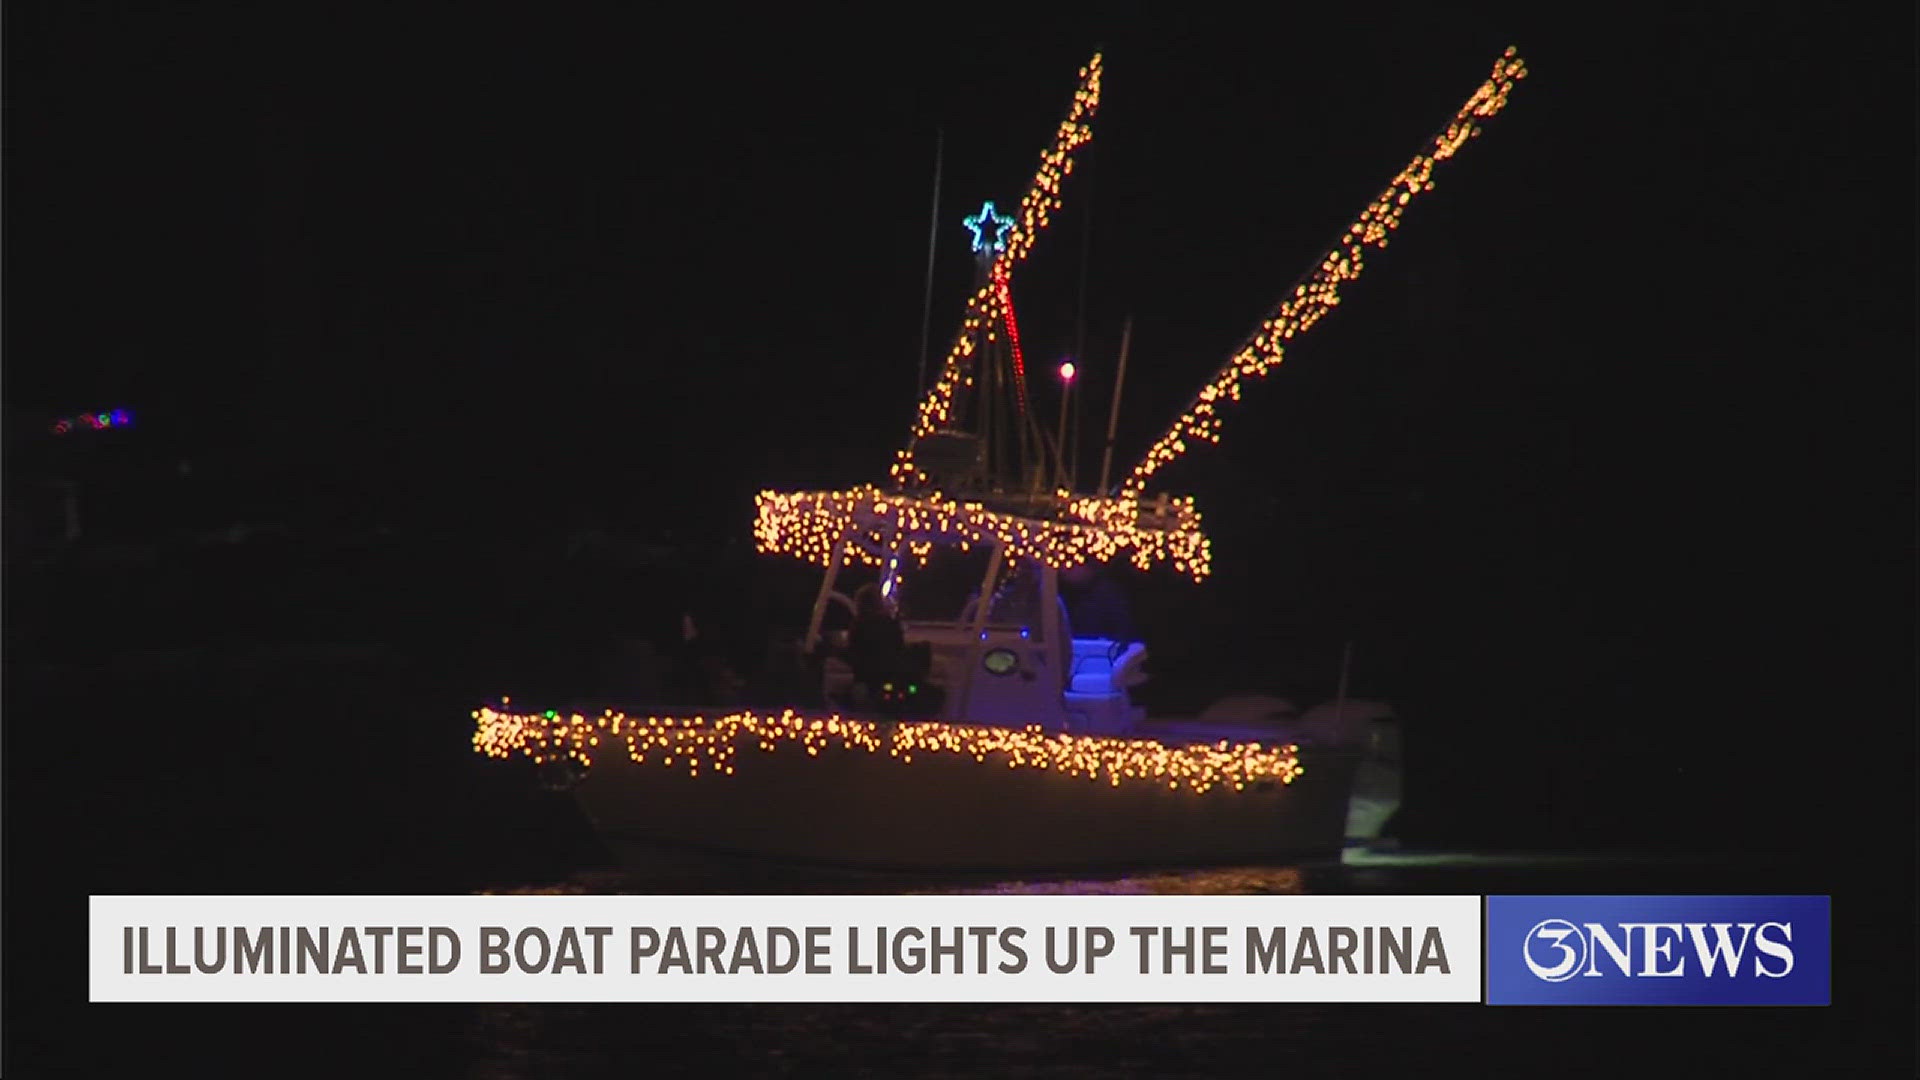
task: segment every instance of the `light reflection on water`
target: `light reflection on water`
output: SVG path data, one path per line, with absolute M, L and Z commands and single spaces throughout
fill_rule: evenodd
M 1308 870 L 1299 867 L 1244 867 L 1135 872 L 1118 875 L 995 879 L 979 877 L 943 878 L 934 876 L 822 871 L 810 868 L 775 868 L 751 875 L 732 873 L 725 867 L 706 873 L 679 866 L 579 872 L 557 882 L 502 887 L 478 891 L 484 895 L 689 895 L 714 894 L 1049 895 L 1297 895 L 1326 889 L 1338 868 L 1328 870 L 1329 881 L 1310 891 Z
M 1618 882 L 1623 875 L 1711 872 L 1725 861 L 1710 854 L 1679 852 L 1518 852 L 1349 850 L 1340 861 L 1216 868 L 1137 868 L 1126 872 L 1054 875 L 891 873 L 783 865 L 661 846 L 623 868 L 580 871 L 556 882 L 508 884 L 482 893 L 650 895 L 742 894 L 1019 895 L 1283 895 L 1483 893 L 1501 891 L 1493 882 L 1523 883 L 1547 875 L 1558 881 L 1587 877 Z
M 464 1075 L 489 1080 L 526 1077 L 680 1075 L 939 1077 L 1099 1075 L 1103 1077 L 1221 1076 L 1269 1059 L 1282 1047 L 1301 1048 L 1326 1037 L 1333 1010 L 1309 1006 L 1286 1007 L 1180 1005 L 691 1005 L 663 1011 L 659 1006 L 489 1006 L 474 1010 L 468 1036 L 476 1051 Z M 1381 1060 L 1363 1047 L 1344 1053 L 1346 1063 L 1364 1068 Z
M 1244 867 L 1238 868 L 1144 874 L 1117 878 L 1056 881 L 1034 881 L 1012 880 L 986 886 L 919 890 L 924 893 L 943 893 L 969 895 L 1160 895 L 1185 894 L 1216 895 L 1290 895 L 1304 892 L 1304 874 L 1295 867 Z

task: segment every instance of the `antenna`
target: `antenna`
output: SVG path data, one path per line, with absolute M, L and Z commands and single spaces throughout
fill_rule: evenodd
M 935 259 L 938 232 L 940 191 L 942 171 L 943 143 L 943 130 L 936 127 L 936 156 L 926 275 L 922 333 L 918 360 L 919 366 L 916 384 L 916 395 L 924 393 L 926 388 L 926 373 Z
M 1108 483 L 1121 397 L 1123 387 L 1130 341 L 1131 325 L 1131 315 L 1124 321 L 1108 427 L 1103 455 L 1099 487 L 1095 490 L 1104 495 L 1108 493 Z
M 1083 362 L 1085 358 L 1087 289 L 1093 202 L 1090 184 L 1082 221 L 1079 285 L 1076 309 L 1072 360 Z M 1084 395 L 1074 397 L 1072 413 L 1072 437 L 1067 439 L 1066 428 L 1063 424 L 1062 437 L 1066 444 L 1066 487 L 1071 491 L 1075 486 L 1081 422 L 1081 399 Z M 1093 160 L 1093 148 L 1090 144 L 1084 156 L 1083 173 L 1088 172 Z

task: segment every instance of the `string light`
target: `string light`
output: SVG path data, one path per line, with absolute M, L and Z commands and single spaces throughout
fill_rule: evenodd
M 1304 773 L 1296 746 L 1222 742 L 1171 747 L 1154 740 L 1044 733 L 1038 725 L 1015 728 L 924 722 L 889 724 L 833 717 L 806 717 L 787 710 L 776 716 L 741 712 L 715 718 L 637 717 L 610 710 L 592 718 L 578 713 L 515 713 L 484 707 L 474 711 L 474 751 L 498 760 L 522 755 L 537 764 L 569 762 L 591 769 L 604 743 L 638 765 L 653 761 L 694 775 L 733 776 L 740 749 L 750 746 L 768 754 L 796 748 L 815 758 L 828 751 L 882 754 L 901 765 L 911 765 L 917 756 L 964 755 L 983 765 L 1034 769 L 1119 787 L 1122 783 L 1159 786 L 1204 795 L 1217 788 L 1237 791 L 1263 783 L 1290 784 Z
M 1452 157 L 1471 138 L 1481 133 L 1479 123 L 1504 109 L 1512 88 L 1528 73 L 1515 48 L 1509 47 L 1494 64 L 1490 75 L 1454 115 L 1426 152 L 1416 155 L 1350 225 L 1341 240 L 1203 389 L 1171 427 L 1154 443 L 1120 488 L 1122 497 L 1137 496 L 1155 473 L 1198 443 L 1219 443 L 1222 420 L 1217 410 L 1225 401 L 1239 401 L 1245 380 L 1263 377 L 1283 361 L 1286 342 L 1305 332 L 1340 303 L 1340 285 L 1361 276 L 1365 247 L 1385 248 L 1391 232 L 1398 228 L 1407 205 L 1419 194 L 1433 189 L 1432 175 L 1437 164 Z
M 1014 227 L 1015 222 L 1013 218 L 1000 215 L 996 212 L 992 201 L 986 201 L 979 213 L 964 218 L 963 223 L 972 233 L 972 250 L 976 253 L 985 253 L 990 249 L 995 253 L 1005 251 L 1008 232 Z
M 823 567 L 832 565 L 837 543 L 842 557 L 857 564 L 880 568 L 903 543 L 908 554 L 923 567 L 936 542 L 968 547 L 991 543 L 1001 546 L 1008 566 L 1024 558 L 1058 571 L 1123 555 L 1143 571 L 1163 562 L 1199 581 L 1211 572 L 1211 547 L 1191 498 L 1147 502 L 1054 492 L 1048 516 L 1019 515 L 988 509 L 983 503 L 951 501 L 937 492 L 925 495 L 885 491 L 869 485 L 848 490 L 788 493 L 764 491 L 756 496 L 755 540 L 758 552 L 790 555 Z
M 997 265 L 994 269 L 999 303 L 1007 330 L 1015 376 L 1019 412 L 1022 416 L 1027 412 L 1028 400 L 1023 355 L 1020 343 L 1018 327 L 1010 291 L 1009 272 L 1005 266 Z
M 1003 250 L 997 253 L 986 283 L 969 299 L 961 329 L 934 382 L 919 405 L 910 441 L 917 441 L 951 422 L 954 393 L 972 382 L 966 372 L 975 348 L 976 334 L 1006 318 L 1000 290 L 994 283 L 1009 275 L 1013 266 L 1028 256 L 1040 232 L 1051 223 L 1051 211 L 1059 209 L 1061 182 L 1073 169 L 1072 153 L 1093 138 L 1090 120 L 1098 108 L 1102 57 L 1097 53 L 1078 73 L 1079 80 L 1066 118 L 1057 129 L 1052 145 L 1042 153 L 1039 168 L 1022 201 Z M 896 483 L 915 485 L 925 483 L 930 478 L 915 466 L 911 445 L 898 452 L 889 472 Z

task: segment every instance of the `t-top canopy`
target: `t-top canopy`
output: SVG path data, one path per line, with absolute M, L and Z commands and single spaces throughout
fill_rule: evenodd
M 1056 570 L 1124 556 L 1141 570 L 1163 562 L 1198 581 L 1210 574 L 1210 541 L 1203 535 L 1192 498 L 1146 501 L 1056 492 L 1022 506 L 991 504 L 986 500 L 959 501 L 940 494 L 891 492 L 869 485 L 844 491 L 762 492 L 757 495 L 756 545 L 760 552 L 788 554 L 822 566 L 832 565 L 836 543 L 844 543 L 844 557 L 875 566 L 883 565 L 895 548 L 922 566 L 935 547 L 998 544 L 1010 559 L 1030 559 Z

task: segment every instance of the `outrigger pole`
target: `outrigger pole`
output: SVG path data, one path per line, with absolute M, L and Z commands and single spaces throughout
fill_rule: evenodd
M 1219 406 L 1239 399 L 1246 380 L 1265 376 L 1284 359 L 1287 343 L 1338 307 L 1342 285 L 1360 278 L 1366 248 L 1385 249 L 1391 233 L 1398 228 L 1407 205 L 1419 194 L 1433 189 L 1432 175 L 1439 164 L 1451 158 L 1505 107 L 1512 88 L 1528 73 L 1515 48 L 1509 47 L 1494 63 L 1490 75 L 1411 160 L 1345 229 L 1316 266 L 1301 277 L 1157 440 L 1121 484 L 1121 497 L 1138 498 L 1153 475 L 1195 445 L 1218 442 L 1223 422 Z

